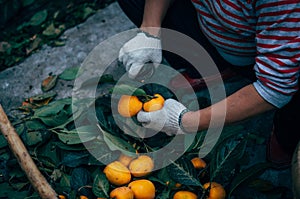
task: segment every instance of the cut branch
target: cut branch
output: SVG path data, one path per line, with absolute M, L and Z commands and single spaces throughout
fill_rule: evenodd
M 1 105 L 0 106 L 0 130 L 6 139 L 11 150 L 17 159 L 19 164 L 26 174 L 28 178 L 32 185 L 38 193 L 42 199 L 56 199 L 58 198 L 56 193 L 49 184 L 45 178 L 41 173 L 35 164 L 19 136 L 10 122 Z

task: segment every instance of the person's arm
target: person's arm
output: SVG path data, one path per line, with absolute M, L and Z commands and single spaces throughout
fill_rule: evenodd
M 199 111 L 186 113 L 182 119 L 182 126 L 188 130 L 197 128 L 200 130 L 207 129 L 211 119 L 212 109 L 215 109 L 219 118 L 224 118 L 224 108 L 226 105 L 226 110 L 225 123 L 233 123 L 272 109 L 276 107 L 280 108 L 289 102 L 292 96 L 297 90 L 298 86 L 300 56 L 300 35 L 299 37 L 300 25 L 299 20 L 292 20 L 300 17 L 300 4 L 294 1 L 289 1 L 288 4 L 271 4 L 266 1 L 261 1 L 259 4 L 260 9 L 256 10 L 257 14 L 256 36 L 255 40 L 257 45 L 257 52 L 256 63 L 254 69 L 258 80 L 252 84 L 247 86 L 236 92 L 222 101 L 209 107 Z M 278 10 L 281 11 L 279 16 Z
M 143 19 L 140 29 L 149 33 L 155 36 L 158 36 L 159 34 L 159 29 L 166 14 L 168 9 L 174 0 L 146 0 L 145 3 Z M 156 28 L 154 29 L 150 27 L 152 27 L 157 27 L 157 30 Z
M 123 63 L 128 74 L 129 78 L 135 79 L 143 67 L 147 62 L 152 62 L 156 69 L 162 61 L 162 49 L 160 35 L 161 25 L 169 7 L 174 0 L 146 0 L 145 3 L 143 20 L 141 26 L 139 27 L 142 32 L 138 31 L 137 35 L 124 44 L 120 50 L 118 60 Z
M 182 125 L 185 131 L 192 132 L 196 129 L 201 130 L 207 129 L 209 126 L 212 114 L 212 109 L 214 109 L 215 116 L 216 120 L 215 122 L 219 123 L 223 122 L 224 115 L 225 113 L 225 124 L 237 122 L 250 117 L 264 112 L 270 110 L 274 109 L 275 107 L 263 99 L 258 93 L 252 84 L 247 86 L 246 86 L 241 89 L 225 99 L 209 107 L 193 112 L 188 112 L 182 116 Z
M 256 11 L 258 16 L 256 28 L 256 34 L 257 54 L 254 67 L 257 79 L 253 84 L 246 86 L 225 99 L 207 108 L 193 112 L 179 111 L 171 107 L 181 106 L 181 103 L 173 100 L 168 103 L 168 106 L 156 112 L 146 112 L 140 111 L 138 115 L 138 120 L 143 124 L 151 127 L 158 126 L 165 126 L 164 130 L 171 135 L 175 135 L 183 126 L 183 130 L 189 132 L 195 132 L 195 130 L 203 130 L 208 128 L 211 122 L 220 124 L 225 121 L 226 124 L 237 122 L 272 109 L 280 108 L 287 104 L 294 94 L 298 89 L 298 82 L 300 73 L 300 69 L 299 65 L 300 61 L 300 38 L 299 34 L 300 28 L 299 20 L 292 20 L 300 17 L 300 4 L 295 1 L 288 2 L 288 4 L 269 4 L 264 1 L 260 1 L 260 8 Z M 278 15 L 278 10 L 285 10 Z M 213 114 L 215 120 L 211 121 L 212 115 Z

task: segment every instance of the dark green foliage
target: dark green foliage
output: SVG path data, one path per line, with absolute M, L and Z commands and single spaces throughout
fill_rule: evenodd
M 0 71 L 12 66 L 21 61 L 44 44 L 48 44 L 54 46 L 59 46 L 64 45 L 64 41 L 58 38 L 65 30 L 78 24 L 84 21 L 99 9 L 104 7 L 115 0 L 68 0 L 64 1 L 56 0 L 52 1 L 40 0 L 2 0 L 0 3 Z

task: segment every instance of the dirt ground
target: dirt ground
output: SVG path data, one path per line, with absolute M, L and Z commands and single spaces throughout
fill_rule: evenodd
M 52 47 L 45 45 L 40 50 L 29 57 L 23 62 L 9 69 L 0 72 L 0 103 L 9 116 L 17 106 L 18 108 L 24 99 L 31 96 L 42 93 L 41 87 L 41 83 L 50 73 L 55 74 L 59 74 L 65 69 L 69 67 L 80 66 L 91 50 L 102 41 L 118 33 L 135 27 L 122 12 L 117 3 L 113 3 L 104 9 L 100 10 L 86 21 L 67 31 L 61 36 L 66 42 L 64 46 L 60 47 Z M 268 180 L 274 185 L 278 187 L 291 187 L 290 169 L 276 171 L 278 170 L 269 169 L 262 174 L 261 178 Z M 264 127 L 267 135 L 271 130 L 271 114 L 268 114 L 254 119 L 248 122 L 248 128 L 254 125 L 258 128 Z M 72 92 L 72 82 L 59 81 L 55 89 L 58 94 L 57 98 L 62 98 L 70 96 Z M 265 144 L 251 149 L 253 155 L 250 162 L 258 162 L 265 159 Z M 249 192 L 249 198 L 266 198 L 265 196 Z

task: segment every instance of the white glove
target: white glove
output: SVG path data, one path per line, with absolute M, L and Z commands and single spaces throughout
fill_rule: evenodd
M 183 134 L 185 133 L 181 128 L 179 123 L 183 114 L 189 110 L 184 106 L 184 105 L 173 99 L 167 99 L 164 104 L 163 108 L 162 109 L 157 111 L 149 112 L 140 111 L 137 116 L 137 120 L 142 123 L 144 127 L 153 129 L 157 131 L 162 131 L 171 136 L 172 135 Z
M 119 61 L 123 63 L 130 78 L 134 79 L 138 74 L 144 65 L 144 64 L 148 62 L 152 62 L 155 68 L 161 63 L 162 59 L 162 52 L 161 41 L 159 38 L 147 36 L 144 32 L 140 32 L 133 38 L 126 43 L 124 45 L 120 50 L 119 53 Z

